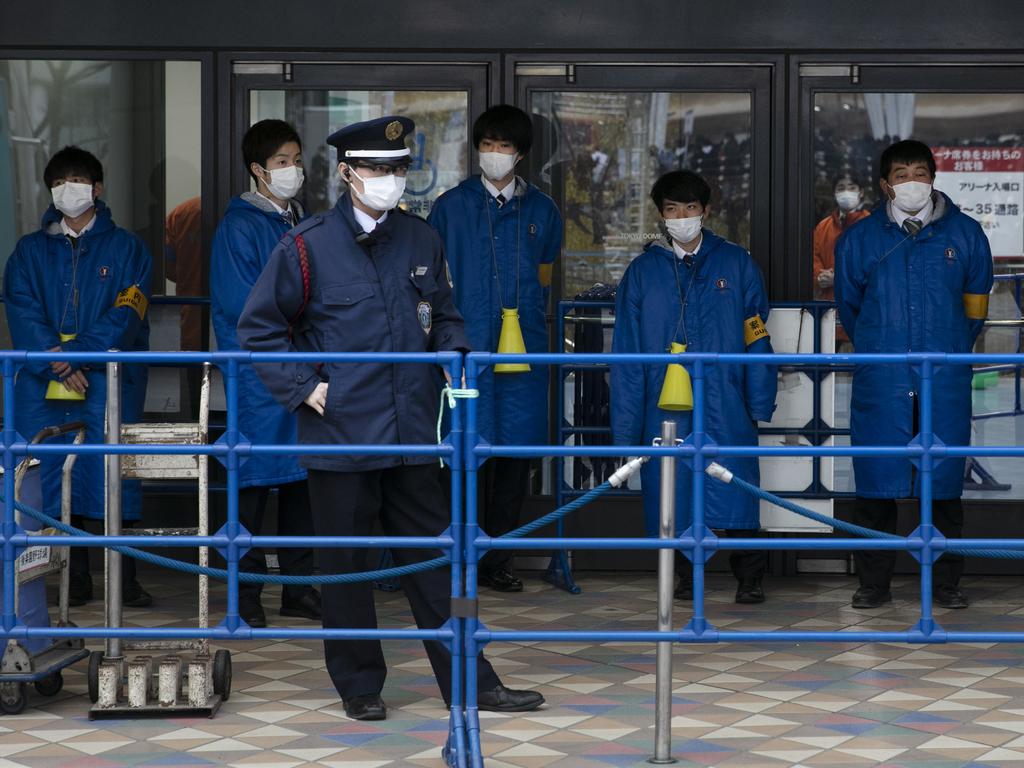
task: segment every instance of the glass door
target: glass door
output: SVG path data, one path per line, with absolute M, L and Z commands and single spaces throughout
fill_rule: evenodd
M 915 62 L 884 64 L 833 62 L 800 63 L 796 68 L 799 80 L 791 113 L 799 117 L 795 142 L 800 172 L 790 190 L 790 250 L 799 255 L 799 268 L 789 272 L 787 286 L 791 296 L 831 300 L 831 290 L 820 281 L 821 265 L 835 256 L 831 251 L 821 254 L 825 238 L 814 235 L 831 219 L 840 222 L 835 195 L 837 183 L 854 182 L 862 192 L 861 210 L 871 210 L 880 200 L 878 161 L 886 145 L 911 137 L 929 144 L 936 158 L 935 188 L 947 194 L 965 213 L 979 221 L 990 241 L 997 281 L 989 304 L 989 320 L 1017 320 L 1021 318 L 1021 277 L 1024 272 L 1024 88 L 1024 66 L 1004 65 L 938 66 Z M 1020 371 L 976 370 L 973 394 L 975 444 L 1016 445 L 1024 435 Z M 1021 475 L 1019 458 L 988 458 L 968 461 L 964 495 L 982 499 L 1021 498 L 1024 488 L 1012 479 Z M 981 334 L 976 347 L 980 352 L 1005 353 L 1021 351 L 1021 328 L 990 326 Z M 836 376 L 835 428 L 849 428 L 849 374 Z M 851 461 L 845 458 L 836 460 L 836 491 L 853 492 Z M 837 336 L 841 351 L 850 344 L 841 332 Z
M 341 191 L 334 150 L 325 143 L 326 136 L 346 124 L 392 114 L 411 117 L 417 125 L 412 144 L 413 160 L 404 201 L 409 210 L 425 217 L 438 196 L 470 174 L 469 131 L 473 120 L 486 107 L 492 64 L 488 62 L 465 64 L 378 62 L 363 64 L 334 64 L 299 62 L 252 63 L 242 62 L 234 64 L 234 90 L 231 147 L 238 148 L 245 130 L 253 123 L 266 118 L 284 119 L 294 125 L 302 137 L 307 181 L 303 189 L 305 208 L 314 213 L 333 207 Z M 249 178 L 238 150 L 231 152 L 229 196 L 249 188 Z

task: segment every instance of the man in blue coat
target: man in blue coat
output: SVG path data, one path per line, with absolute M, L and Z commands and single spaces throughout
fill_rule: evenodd
M 454 285 L 455 304 L 465 319 L 470 346 L 473 350 L 496 351 L 502 324 L 502 309 L 516 309 L 527 353 L 543 353 L 549 351 L 546 311 L 553 264 L 561 248 L 562 220 L 553 200 L 515 174 L 515 167 L 532 146 L 532 125 L 528 114 L 513 106 L 499 105 L 486 110 L 473 125 L 473 137 L 482 173 L 472 176 L 439 198 L 427 219 L 441 235 Z M 527 372 L 497 373 L 490 367 L 479 377 L 478 426 L 482 438 L 494 444 L 537 445 L 548 442 L 548 366 L 534 366 Z M 501 536 L 518 526 L 521 507 L 528 489 L 530 459 L 490 458 L 483 467 L 481 524 L 491 536 Z M 479 582 L 502 592 L 521 592 L 523 583 L 511 570 L 512 550 L 492 550 L 480 561 Z
M 349 188 L 331 211 L 310 218 L 285 235 L 254 286 L 238 324 L 239 339 L 246 350 L 274 352 L 296 351 L 381 353 L 468 350 L 462 319 L 454 306 L 440 238 L 423 220 L 398 209 L 411 156 L 404 140 L 414 129 L 413 121 L 404 117 L 386 117 L 342 128 L 327 139 L 338 151 L 339 173 Z M 434 444 L 441 374 L 437 367 L 379 362 L 326 364 L 288 362 L 258 365 L 258 373 L 272 395 L 289 410 L 297 413 L 300 444 Z M 377 519 L 388 536 L 438 536 L 450 525 L 450 517 L 432 457 L 364 455 L 330 456 L 304 456 L 316 530 L 318 536 L 369 536 Z M 378 640 L 325 640 L 326 665 L 350 718 L 375 721 L 387 717 L 381 693 L 388 669 Z M 372 587 L 363 582 L 323 587 L 324 628 L 376 628 Z M 401 578 L 418 627 L 434 629 L 450 618 L 450 575 L 444 570 L 434 570 Z M 506 689 L 481 653 L 478 661 L 479 709 L 505 712 L 533 710 L 544 702 L 539 693 Z M 367 549 L 321 549 L 321 569 L 326 573 L 369 571 Z M 451 657 L 442 642 L 423 643 L 444 699 L 450 703 Z M 392 554 L 398 566 L 438 556 L 438 550 L 394 549 Z
M 836 248 L 836 300 L 840 319 L 857 353 L 970 352 L 984 324 L 993 280 L 993 265 L 988 241 L 980 225 L 961 211 L 947 196 L 933 189 L 936 165 L 930 148 L 921 142 L 909 140 L 895 143 L 882 152 L 879 171 L 883 202 L 841 237 Z M 851 412 L 851 443 L 856 446 L 908 445 L 918 431 L 920 371 L 909 366 L 857 366 L 854 373 Z M 853 460 L 857 494 L 854 519 L 859 525 L 892 533 L 896 531 L 897 499 L 920 495 L 919 483 L 912 479 L 912 465 L 908 459 L 858 457 Z M 932 389 L 932 421 L 935 438 L 948 445 L 969 445 L 971 437 L 971 370 L 969 366 L 935 366 Z M 933 468 L 933 523 L 945 537 L 961 537 L 963 524 L 962 491 L 964 459 L 946 459 Z M 876 608 L 890 601 L 895 551 L 855 551 L 854 556 L 860 583 L 852 602 L 854 608 Z M 963 557 L 946 553 L 934 564 L 934 602 L 945 608 L 966 608 L 969 603 L 958 586 L 963 567 Z
M 257 190 L 233 198 L 215 233 L 210 268 L 210 290 L 213 326 L 219 350 L 240 350 L 236 328 L 244 303 L 282 234 L 304 218 L 304 210 L 295 197 L 304 181 L 300 138 L 292 126 L 281 120 L 262 120 L 249 128 L 242 140 L 242 155 Z M 277 536 L 309 536 L 313 529 L 305 472 L 295 456 L 251 456 L 239 469 L 239 521 L 251 534 L 260 535 L 270 488 L 278 488 Z M 239 430 L 249 439 L 272 444 L 293 444 L 296 439 L 296 417 L 274 400 L 250 365 L 239 369 Z M 284 585 L 280 615 L 321 619 L 320 593 L 307 585 Z M 266 618 L 260 599 L 262 584 L 239 584 L 239 615 L 252 627 L 266 627 Z M 284 547 L 277 550 L 280 569 L 284 575 L 310 575 L 313 570 L 313 549 Z M 251 547 L 239 563 L 242 571 L 267 574 L 265 552 Z
M 114 225 L 109 208 L 99 199 L 103 190 L 103 166 L 90 152 L 71 145 L 54 154 L 43 171 L 53 202 L 43 216 L 41 229 L 20 239 L 4 271 L 4 302 L 14 349 L 33 351 L 103 352 L 113 348 L 125 351 L 143 351 L 149 348 L 148 302 L 150 294 L 151 257 L 144 243 L 134 234 Z M 27 440 L 43 428 L 75 421 L 86 423 L 88 443 L 105 442 L 106 370 L 104 364 L 90 365 L 57 361 L 52 363 L 28 363 L 19 370 L 16 383 L 16 429 Z M 104 457 L 80 455 L 72 474 L 72 524 L 104 520 Z M 147 377 L 144 366 L 123 365 L 122 420 L 127 423 L 141 420 Z M 79 606 L 94 597 L 87 549 L 73 546 L 70 558 L 70 604 Z M 42 457 L 44 512 L 60 518 L 63 455 Z M 135 559 L 123 558 L 123 603 L 133 607 L 147 607 L 153 600 L 136 580 Z M 122 516 L 127 528 L 140 518 L 141 499 L 139 481 L 124 482 Z M 64 442 L 71 442 L 75 435 L 66 435 Z
M 686 170 L 666 173 L 655 184 L 650 194 L 663 219 L 664 238 L 653 242 L 627 267 L 616 294 L 616 319 L 612 349 L 614 353 L 665 353 L 673 343 L 684 344 L 688 352 L 743 353 L 769 353 L 773 351 L 765 325 L 769 311 L 760 271 L 745 249 L 718 236 L 702 225 L 709 212 L 710 189 L 703 177 Z M 722 445 L 758 445 L 756 421 L 770 421 L 774 410 L 777 386 L 775 367 L 764 365 L 710 365 L 705 368 L 705 428 L 709 438 Z M 675 420 L 680 439 L 692 432 L 692 412 L 663 410 L 658 405 L 666 371 L 666 365 L 615 365 L 611 373 L 611 407 L 613 439 L 616 445 L 647 445 L 662 434 L 662 421 Z M 760 536 L 759 501 L 726 483 L 705 484 L 705 525 L 730 537 L 751 538 Z M 763 551 L 737 551 L 730 554 L 730 565 L 738 583 L 736 603 L 759 603 L 765 601 L 762 579 L 768 559 Z M 652 459 L 641 470 L 645 524 L 648 537 L 659 535 L 660 464 Z M 677 469 L 675 531 L 680 536 L 692 523 L 692 474 L 682 462 Z M 759 483 L 758 459 L 751 457 L 724 457 L 718 462 L 749 482 Z M 692 599 L 692 566 L 688 558 L 676 557 L 681 578 L 675 597 Z

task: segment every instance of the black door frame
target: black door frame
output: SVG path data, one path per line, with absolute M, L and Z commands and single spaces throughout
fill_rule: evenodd
M 935 55 L 921 54 L 886 56 L 867 54 L 802 55 L 790 57 L 787 79 L 790 84 L 788 111 L 790 122 L 787 169 L 794 177 L 794 182 L 788 185 L 785 204 L 788 211 L 786 240 L 788 253 L 792 254 L 782 287 L 783 295 L 792 300 L 808 300 L 812 298 L 812 235 L 815 224 L 813 210 L 814 183 L 813 166 L 813 99 L 817 92 L 877 93 L 881 92 L 958 93 L 962 92 L 995 93 L 1024 92 L 1024 56 L 949 55 L 937 64 Z M 875 187 L 878 179 L 864 180 Z
M 531 92 L 536 90 L 625 91 L 663 91 L 744 92 L 751 95 L 751 253 L 763 271 L 770 296 L 778 299 L 776 285 L 785 269 L 781 204 L 785 147 L 784 105 L 785 101 L 785 57 L 768 55 L 728 55 L 673 53 L 648 54 L 533 53 L 506 55 L 504 70 L 504 91 L 516 104 L 528 110 Z M 549 75 L 529 73 L 544 65 L 562 68 L 562 73 Z
M 255 89 L 292 90 L 339 87 L 374 90 L 464 90 L 469 92 L 470 122 L 491 104 L 500 85 L 500 59 L 493 55 L 424 53 L 408 54 L 358 54 L 291 53 L 292 52 L 223 52 L 218 57 L 218 81 L 226 97 L 218 102 L 218 133 L 221 138 L 218 162 L 218 205 L 222 211 L 232 196 L 244 186 L 245 174 L 235 150 L 248 123 L 247 105 L 250 91 Z

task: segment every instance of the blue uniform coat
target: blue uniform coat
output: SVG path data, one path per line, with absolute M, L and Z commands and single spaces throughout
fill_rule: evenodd
M 67 351 L 99 352 L 114 348 L 126 351 L 143 351 L 149 348 L 149 326 L 146 307 L 150 293 L 151 256 L 139 237 L 114 225 L 109 208 L 101 201 L 97 201 L 94 226 L 78 239 L 76 271 L 71 240 L 62 233 L 59 225 L 62 215 L 51 205 L 43 216 L 41 229 L 20 239 L 7 264 L 4 275 L 4 302 L 14 349 L 44 351 L 59 345 Z M 16 384 L 16 429 L 28 441 L 43 427 L 81 420 L 86 423 L 88 443 L 104 443 L 106 374 L 104 364 L 94 365 L 85 370 L 89 385 L 84 401 L 45 400 L 48 382 L 59 380 L 47 363 L 29 363 L 18 372 Z M 104 457 L 80 455 L 74 467 L 72 513 L 98 519 L 104 518 Z M 143 366 L 123 365 L 122 422 L 140 421 L 145 398 L 146 370 Z M 42 457 L 44 512 L 59 517 L 63 456 Z M 141 502 L 139 481 L 124 482 L 122 517 L 127 520 L 139 519 Z M 61 344 L 59 333 L 78 333 L 75 340 Z M 78 288 L 77 309 L 71 295 L 76 281 Z M 75 436 L 67 435 L 64 442 L 71 442 Z
M 616 320 L 612 348 L 614 353 L 661 353 L 669 351 L 672 340 L 687 344 L 687 352 L 744 353 L 772 353 L 771 342 L 762 325 L 755 338 L 745 330 L 750 319 L 767 320 L 769 309 L 760 271 L 746 250 L 703 229 L 703 239 L 692 266 L 679 259 L 667 241 L 654 242 L 627 267 L 616 294 Z M 760 365 L 710 365 L 705 367 L 706 434 L 720 445 L 757 445 L 755 420 L 770 421 L 774 409 L 777 385 L 775 367 Z M 676 420 L 678 437 L 685 438 L 692 430 L 692 412 L 665 411 L 657 408 L 667 366 L 615 364 L 611 374 L 611 411 L 613 438 L 616 445 L 648 445 L 661 434 L 663 420 Z M 758 500 L 726 484 L 708 480 L 705 484 L 705 524 L 712 529 L 755 529 L 759 527 Z M 646 532 L 650 537 L 658 534 L 660 465 L 654 458 L 641 468 Z M 676 501 L 676 534 L 681 535 L 692 523 L 692 473 L 682 461 L 677 466 Z M 759 483 L 758 459 L 729 457 L 717 461 L 750 483 Z M 682 296 L 686 295 L 683 323 L 680 319 Z
M 537 188 L 518 179 L 514 198 L 500 208 L 479 177 L 474 175 L 440 197 L 430 212 L 429 223 L 441 234 L 454 285 L 455 302 L 466 323 L 466 331 L 472 350 L 496 352 L 500 333 L 502 307 L 517 307 L 527 353 L 544 353 L 550 350 L 545 316 L 551 267 L 561 248 L 562 221 L 554 202 Z M 495 444 L 545 444 L 548 439 L 547 425 L 549 366 L 532 365 L 530 373 L 494 374 L 490 367 L 479 376 L 478 429 L 483 438 Z M 515 289 L 518 269 L 518 297 Z
M 246 300 L 281 237 L 290 227 L 286 219 L 273 208 L 269 201 L 253 193 L 247 193 L 232 200 L 214 235 L 210 272 L 210 291 L 213 327 L 219 350 L 240 350 L 236 327 Z M 270 444 L 295 444 L 297 435 L 296 416 L 282 407 L 269 393 L 252 366 L 244 365 L 239 368 L 239 429 L 246 438 Z M 305 479 L 306 474 L 296 456 L 261 456 L 250 457 L 239 469 L 239 487 L 273 486 Z
M 461 318 L 454 306 L 439 236 L 424 220 L 395 209 L 362 245 L 355 240 L 363 231 L 354 218 L 350 197 L 345 193 L 331 211 L 311 217 L 284 236 L 252 290 L 238 324 L 239 342 L 251 351 L 398 352 L 437 352 L 469 349 Z M 376 444 L 435 444 L 441 373 L 435 365 L 370 363 L 323 364 L 291 362 L 258 365 L 258 374 L 273 396 L 290 411 L 297 411 L 299 443 Z M 368 456 L 320 456 L 304 456 L 300 463 L 307 468 L 332 471 L 367 471 L 405 464 L 424 464 L 437 460 L 430 457 Z M 295 238 L 302 233 L 309 256 L 310 301 L 289 340 L 288 325 L 302 307 L 303 281 Z M 320 416 L 303 402 L 321 380 L 329 382 L 325 415 Z
M 983 324 L 988 295 L 993 283 L 993 267 L 989 244 L 980 225 L 957 208 L 944 194 L 935 192 L 932 220 L 914 237 L 908 237 L 893 221 L 887 204 L 881 205 L 841 236 L 836 247 L 836 300 L 840 318 L 858 353 L 970 352 Z M 905 445 L 913 439 L 915 399 L 919 389 L 919 372 L 908 366 L 856 366 L 851 403 L 851 436 L 853 445 L 876 446 Z M 934 371 L 932 419 L 935 436 L 947 445 L 969 445 L 971 436 L 971 370 L 969 366 L 937 366 Z M 858 496 L 899 499 L 911 495 L 911 463 L 907 459 L 855 458 L 853 462 Z M 934 497 L 941 500 L 961 497 L 964 459 L 947 459 L 933 469 Z M 973 296 L 981 316 L 972 319 L 965 313 L 965 295 Z

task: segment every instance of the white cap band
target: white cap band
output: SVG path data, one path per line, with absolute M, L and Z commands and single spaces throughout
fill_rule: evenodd
M 410 156 L 410 152 L 408 148 L 398 150 L 345 150 L 345 157 L 351 157 L 386 158 L 390 158 Z

